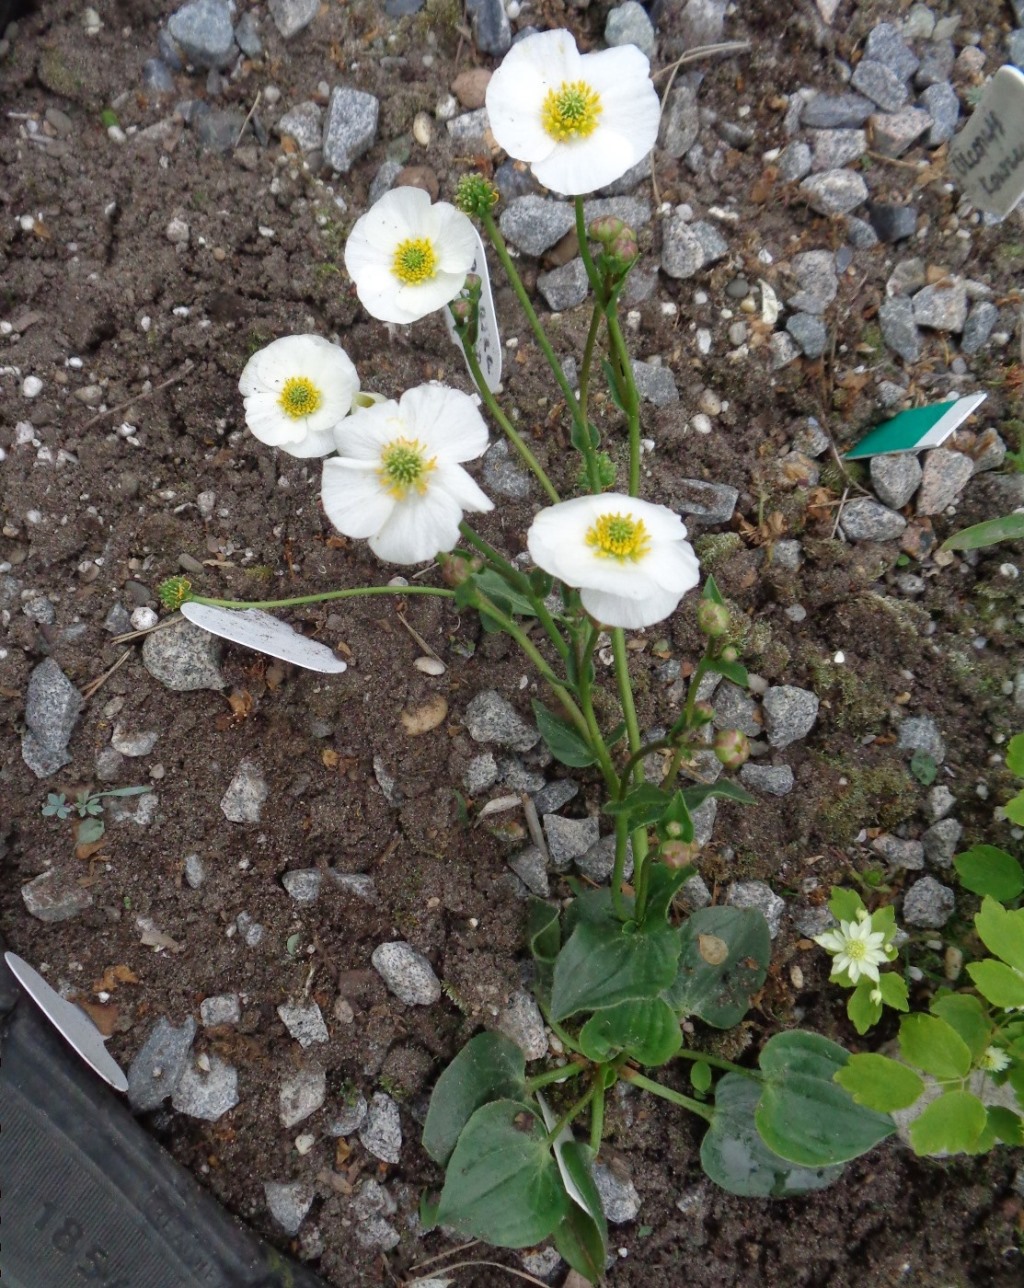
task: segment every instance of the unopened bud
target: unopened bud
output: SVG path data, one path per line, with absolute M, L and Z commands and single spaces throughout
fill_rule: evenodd
M 733 645 L 727 645 L 722 649 L 720 654 L 721 660 L 729 663 L 733 663 L 737 661 L 739 657 L 739 650 Z
M 444 556 L 441 560 L 442 574 L 443 578 L 448 585 L 455 587 L 464 583 L 482 568 L 482 560 L 458 554 Z
M 694 842 L 686 843 L 676 840 L 669 840 L 662 844 L 658 852 L 658 857 L 663 864 L 669 868 L 680 869 L 693 862 L 700 850 L 700 846 Z
M 623 228 L 619 235 L 609 244 L 608 251 L 610 255 L 621 261 L 624 267 L 632 263 L 639 254 L 639 248 L 635 234 L 631 228 Z
M 476 308 L 472 300 L 465 298 L 458 298 L 450 302 L 449 308 L 456 327 L 462 328 L 470 325 L 475 320 Z
M 612 215 L 606 215 L 592 221 L 588 229 L 589 236 L 594 240 L 608 246 L 613 242 L 626 227 L 621 219 Z
M 693 712 L 693 721 L 694 725 L 699 725 L 708 723 L 714 718 L 715 712 L 713 705 L 707 701 L 699 701 L 694 703 Z
M 750 754 L 750 747 L 748 738 L 739 729 L 721 730 L 717 735 L 713 745 L 715 755 L 725 768 L 737 769 L 746 762 Z
M 722 636 L 728 631 L 730 623 L 730 615 L 726 606 L 709 599 L 701 599 L 697 609 L 697 621 L 699 629 L 707 636 L 713 638 Z
M 496 186 L 479 173 L 463 176 L 458 185 L 455 204 L 465 213 L 479 218 L 490 213 L 500 196 Z
M 189 598 L 192 587 L 190 581 L 182 576 L 174 576 L 160 583 L 157 589 L 157 595 L 162 605 L 170 611 L 176 611 Z

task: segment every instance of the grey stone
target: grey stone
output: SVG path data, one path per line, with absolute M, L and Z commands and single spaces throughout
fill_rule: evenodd
M 700 847 L 707 845 L 711 839 L 717 814 L 718 802 L 716 798 L 710 797 L 695 809 L 691 810 L 691 819 L 694 829 L 694 844 Z
M 544 1021 L 538 1006 L 532 995 L 524 990 L 520 990 L 513 994 L 508 1003 L 501 1011 L 495 1023 L 495 1028 L 513 1041 L 522 1051 L 528 1061 L 541 1059 L 547 1054 L 548 1040 Z
M 874 838 L 871 849 L 891 865 L 909 870 L 919 870 L 924 868 L 924 847 L 920 841 L 902 839 L 886 833 Z
M 136 733 L 128 733 L 119 725 L 115 725 L 111 740 L 111 744 L 114 750 L 124 757 L 137 758 L 148 756 L 153 750 L 159 735 L 157 731 L 143 731 Z
M 567 203 L 535 195 L 527 195 L 516 199 L 509 203 L 499 218 L 500 229 L 505 238 L 523 253 L 539 257 L 575 227 L 575 217 L 573 207 Z
M 474 43 L 478 51 L 500 57 L 508 51 L 512 43 L 511 25 L 502 0 L 466 0 L 466 11 L 470 21 Z
M 361 1127 L 367 1118 L 368 1106 L 363 1096 L 359 1095 L 350 1103 L 343 1106 L 327 1129 L 328 1134 L 334 1137 L 345 1137 L 355 1134 Z
M 914 574 L 900 574 L 895 579 L 895 584 L 901 593 L 908 596 L 914 596 L 924 594 L 927 588 L 924 579 Z
M 303 1182 L 263 1182 L 267 1207 L 271 1215 L 280 1227 L 290 1236 L 297 1235 L 303 1221 L 311 1208 L 315 1194 L 313 1187 Z
M 96 758 L 95 767 L 96 777 L 102 782 L 111 783 L 121 777 L 124 771 L 125 757 L 110 745 L 101 749 Z
M 791 308 L 813 314 L 822 314 L 837 294 L 838 284 L 835 268 L 835 258 L 832 252 L 824 250 L 815 250 L 796 254 L 791 261 L 792 271 L 800 289 L 787 301 Z
M 74 879 L 66 877 L 57 869 L 49 869 L 22 886 L 21 892 L 27 911 L 39 921 L 53 923 L 65 921 L 79 914 L 92 905 L 93 899 L 88 889 L 77 884 Z
M 582 258 L 578 257 L 550 271 L 539 274 L 537 280 L 538 288 L 552 310 L 558 312 L 573 308 L 583 303 L 587 296 L 589 289 L 587 274 Z
M 196 136 L 201 146 L 207 150 L 224 156 L 232 152 L 240 135 L 245 127 L 246 122 L 244 113 L 230 109 L 221 109 L 208 112 L 199 117 L 195 123 Z
M 375 204 L 391 188 L 404 167 L 398 159 L 384 159 L 378 169 L 370 186 L 368 198 L 371 204 Z
M 936 764 L 941 764 L 945 758 L 945 743 L 934 720 L 930 717 L 907 717 L 900 723 L 897 746 L 898 750 L 912 753 L 918 750 L 932 757 Z
M 865 201 L 868 194 L 867 184 L 860 174 L 846 169 L 836 169 L 808 177 L 801 182 L 800 191 L 811 208 L 821 214 L 830 216 L 847 214 Z
M 772 552 L 772 560 L 775 566 L 787 571 L 797 571 L 803 562 L 801 542 L 794 539 L 785 539 L 774 544 Z
M 944 448 L 937 448 L 925 453 L 922 480 L 915 504 L 917 515 L 939 515 L 956 500 L 974 472 L 972 459 L 965 454 Z
M 257 17 L 253 11 L 249 10 L 244 13 L 236 25 L 234 31 L 235 40 L 244 55 L 250 58 L 259 58 L 263 51 L 262 41 L 260 37 Z
M 21 748 L 23 761 L 38 778 L 49 777 L 67 764 L 71 763 L 72 757 L 66 749 L 52 750 L 41 743 L 29 730 L 23 734 Z
M 111 606 L 103 622 L 103 629 L 113 635 L 125 634 L 131 630 L 130 614 L 123 604 L 117 601 Z
M 226 0 L 192 0 L 171 16 L 167 25 L 168 32 L 180 49 L 186 61 L 198 67 L 209 68 L 224 68 L 233 61 L 236 51 L 230 4 Z
M 384 1186 L 372 1178 L 367 1178 L 349 1207 L 355 1222 L 355 1238 L 362 1248 L 386 1252 L 396 1247 L 401 1240 L 400 1234 L 385 1218 L 396 1213 L 397 1205 Z M 417 1284 L 422 1288 L 423 1281 L 417 1279 Z
M 206 866 L 198 854 L 193 853 L 186 856 L 184 860 L 184 871 L 186 881 L 190 888 L 195 889 L 200 888 L 207 876 Z
M 975 474 L 1001 469 L 1006 459 L 1007 453 L 1007 445 L 994 428 L 990 427 L 979 436 L 972 451 L 973 470 Z
M 916 362 L 921 353 L 921 341 L 914 316 L 914 308 L 911 300 L 905 296 L 897 296 L 882 302 L 878 316 L 883 338 L 888 347 L 907 362 Z
M 924 287 L 913 296 L 914 319 L 917 325 L 945 332 L 962 332 L 966 321 L 967 311 L 966 284 L 962 278 L 956 277 L 949 280 L 947 284 L 936 284 Z
M 318 1004 L 314 1002 L 304 1003 L 290 1001 L 277 1006 L 276 1011 L 291 1037 L 304 1049 L 328 1042 L 329 1034 Z
M 378 900 L 377 892 L 373 878 L 365 874 L 342 872 L 335 868 L 329 868 L 328 874 L 333 884 L 344 892 L 368 904 L 376 904 Z
M 763 731 L 758 715 L 758 705 L 745 689 L 725 679 L 717 688 L 713 699 L 714 709 L 713 725 L 717 729 L 736 729 L 754 738 Z
M 603 197 L 612 197 L 622 195 L 632 194 L 638 185 L 651 177 L 651 155 L 649 154 L 627 170 L 619 179 L 599 190 Z
M 917 224 L 917 208 L 910 206 L 871 202 L 868 206 L 870 222 L 882 243 L 892 244 L 910 237 L 915 233 Z
M 393 941 L 378 945 L 374 950 L 371 957 L 372 964 L 390 991 L 405 1004 L 427 1006 L 437 1002 L 441 995 L 441 985 L 429 961 L 405 941 Z
M 941 784 L 930 788 L 926 802 L 925 815 L 933 823 L 945 819 L 956 804 L 956 798 L 947 786 Z
M 691 517 L 709 525 L 726 523 L 731 520 L 739 495 L 738 489 L 724 484 L 719 484 L 691 478 L 676 479 L 677 508 L 681 515 Z
M 274 23 L 283 39 L 288 40 L 308 26 L 316 15 L 320 7 L 319 0 L 268 0 L 268 6 Z
M 573 861 L 585 854 L 599 839 L 600 825 L 598 818 L 568 819 L 556 814 L 543 815 L 543 825 L 552 865 L 559 872 L 567 870 Z
M 920 64 L 914 78 L 914 84 L 920 90 L 949 81 L 953 75 L 956 53 L 951 40 L 930 41 L 922 48 Z
M 372 147 L 376 137 L 379 117 L 379 101 L 375 96 L 349 87 L 335 87 L 331 94 L 324 123 L 322 148 L 325 164 L 336 172 L 347 173 L 355 162 Z
M 888 158 L 899 158 L 933 125 L 932 117 L 924 110 L 905 106 L 899 112 L 874 114 L 869 121 L 873 150 Z
M 506 439 L 500 438 L 488 449 L 483 461 L 483 476 L 489 490 L 516 499 L 523 499 L 530 494 L 533 484 L 533 476 L 513 451 Z
M 696 221 L 691 227 L 704 251 L 704 266 L 706 267 L 726 257 L 729 253 L 729 246 L 718 226 L 708 221 Z
M 499 760 L 499 773 L 502 784 L 511 791 L 519 792 L 536 793 L 542 790 L 547 782 L 543 773 L 526 767 L 514 756 Z M 550 754 L 544 749 L 538 749 L 533 756 L 546 756 L 550 759 Z
M 384 1092 L 377 1092 L 373 1096 L 368 1108 L 366 1119 L 359 1132 L 359 1139 L 364 1148 L 375 1157 L 386 1163 L 397 1164 L 400 1160 L 400 1153 L 403 1139 L 398 1104 Z
M 996 323 L 999 315 L 998 307 L 990 301 L 982 300 L 972 305 L 964 324 L 960 347 L 962 353 L 974 355 L 987 343 Z
M 524 721 L 508 701 L 493 690 L 485 690 L 475 696 L 466 709 L 465 722 L 470 735 L 476 742 L 494 743 L 518 752 L 528 751 L 540 741 L 540 732 Z
M 323 134 L 323 110 L 316 102 L 306 101 L 297 105 L 282 116 L 274 126 L 274 132 L 279 136 L 292 138 L 303 152 L 308 152 L 321 149 Z
M 827 931 L 836 925 L 836 919 L 827 907 L 807 907 L 791 910 L 791 916 L 794 927 L 801 936 L 812 938 Z
M 680 80 L 670 94 L 661 132 L 661 149 L 669 156 L 676 159 L 682 158 L 697 141 L 700 131 L 700 118 L 697 97 L 702 78 L 700 74 L 691 73 Z
M 238 1080 L 237 1070 L 215 1055 L 204 1056 L 204 1063 L 208 1063 L 209 1069 L 202 1068 L 193 1060 L 188 1060 L 173 1091 L 171 1103 L 174 1109 L 188 1116 L 207 1121 L 217 1121 L 239 1102 L 237 1086 Z
M 661 267 L 671 277 L 682 279 L 688 278 L 728 254 L 728 245 L 717 228 L 703 220 L 693 224 L 677 214 L 666 223 L 663 236 Z
M 255 920 L 250 913 L 243 911 L 236 916 L 235 923 L 236 929 L 247 946 L 251 948 L 257 946 L 261 943 L 265 933 L 263 925 Z
M 907 925 L 928 929 L 938 929 L 945 925 L 953 914 L 955 907 L 955 896 L 953 890 L 943 885 L 932 877 L 927 876 L 915 882 L 905 894 L 903 904 L 903 919 Z
M 840 526 L 848 541 L 891 541 L 900 536 L 906 526 L 906 521 L 903 516 L 869 498 L 857 498 L 843 506 L 840 518 Z
M 631 365 L 638 393 L 641 399 L 650 402 L 657 407 L 664 407 L 680 401 L 674 375 L 669 367 L 632 359 Z
M 43 625 L 52 625 L 56 623 L 56 610 L 52 602 L 43 596 L 29 601 L 23 605 L 23 613 L 31 620 Z
M 791 336 L 786 332 L 775 331 L 769 338 L 769 348 L 771 356 L 771 369 L 775 371 L 780 370 L 796 360 L 800 355 L 800 349 Z
M 615 848 L 615 837 L 612 832 L 602 837 L 583 854 L 576 859 L 575 864 L 580 874 L 597 884 L 603 884 L 609 880 L 614 870 Z M 633 874 L 632 846 L 628 842 L 624 867 L 624 877 L 628 880 Z
M 473 796 L 485 791 L 496 783 L 498 776 L 498 768 L 497 763 L 492 753 L 486 752 L 473 757 L 470 762 L 463 777 L 463 785 L 468 793 Z
M 925 88 L 920 97 L 921 106 L 933 120 L 925 140 L 926 146 L 934 148 L 948 141 L 953 137 L 959 120 L 960 106 L 958 96 L 950 83 L 944 81 Z
M 792 768 L 788 765 L 764 765 L 753 762 L 746 762 L 739 771 L 739 777 L 742 784 L 755 791 L 781 797 L 790 794 L 794 785 L 794 776 Z
M 813 136 L 813 154 L 812 169 L 818 171 L 838 169 L 862 157 L 867 149 L 867 137 L 864 129 L 817 130 Z M 790 144 L 787 153 L 794 145 Z
M 296 903 L 309 904 L 315 902 L 319 895 L 322 883 L 323 875 L 319 869 L 312 868 L 286 871 L 282 876 L 282 884 L 289 895 Z
M 954 818 L 945 818 L 936 822 L 926 830 L 922 837 L 924 852 L 929 863 L 936 867 L 949 868 L 958 849 L 963 831 L 961 824 Z
M 874 230 L 869 223 L 855 216 L 847 215 L 845 219 L 847 238 L 849 243 L 854 249 L 867 250 L 872 248 L 878 244 L 878 237 Z
M 606 1219 L 610 1224 L 624 1224 L 634 1220 L 638 1214 L 641 1206 L 641 1199 L 631 1179 L 622 1177 L 603 1163 L 596 1163 L 592 1170 L 593 1180 L 599 1194 Z
M 869 463 L 872 486 L 880 502 L 893 510 L 899 510 L 910 500 L 920 483 L 922 475 L 922 467 L 916 455 L 911 453 L 897 453 L 871 457 Z
M 776 938 L 781 927 L 781 920 L 786 906 L 784 901 L 763 881 L 732 882 L 727 889 L 725 903 L 730 906 L 744 908 L 755 908 L 765 917 L 771 938 Z
M 534 796 L 533 803 L 539 814 L 553 813 L 560 809 L 577 795 L 579 791 L 579 785 L 569 779 L 558 779 L 548 784 Z
M 806 312 L 793 314 L 786 322 L 786 330 L 798 344 L 805 357 L 813 360 L 821 356 L 828 346 L 828 330 L 820 318 Z
M 144 62 L 141 76 L 143 89 L 149 93 L 158 96 L 169 96 L 174 94 L 176 90 L 176 84 L 172 72 L 162 60 L 154 58 Z
M 918 69 L 919 60 L 907 44 L 898 27 L 892 23 L 886 22 L 876 25 L 869 34 L 865 45 L 864 58 L 875 60 L 885 65 L 902 81 L 908 81 Z
M 473 144 L 484 140 L 490 128 L 490 123 L 486 108 L 480 108 L 460 115 L 446 122 L 446 129 L 451 139 L 455 142 L 462 145 Z
M 24 712 L 25 723 L 40 745 L 49 751 L 60 753 L 66 748 L 83 705 L 83 698 L 53 658 L 47 658 L 33 669 L 27 687 Z
M 545 857 L 537 846 L 529 846 L 509 858 L 508 865 L 530 893 L 540 898 L 548 897 L 550 889 Z
M 327 1073 L 316 1065 L 311 1065 L 283 1079 L 278 1097 L 282 1127 L 294 1127 L 317 1112 L 327 1098 Z
M 220 803 L 221 811 L 229 821 L 237 823 L 256 823 L 260 821 L 263 805 L 269 793 L 269 789 L 259 766 L 253 761 L 244 758 L 240 764 Z
M 197 1029 L 194 1018 L 188 1017 L 181 1026 L 174 1026 L 162 1016 L 154 1026 L 145 1042 L 132 1061 L 127 1074 L 128 1085 L 127 1094 L 129 1102 L 136 1113 L 142 1113 L 158 1108 L 174 1090 L 183 1072 Z
M 911 258 L 898 261 L 886 282 L 886 298 L 912 296 L 925 285 L 926 273 L 924 261 L 919 258 Z
M 785 182 L 796 182 L 809 174 L 812 168 L 812 152 L 810 147 L 802 141 L 793 141 L 787 145 L 778 158 L 777 166 L 780 178 Z
M 680 889 L 678 897 L 686 911 L 691 912 L 703 907 L 707 907 L 712 902 L 712 895 L 706 883 L 698 873 L 686 880 Z
M 905 81 L 884 64 L 874 59 L 864 58 L 856 67 L 851 78 L 851 83 L 855 89 L 868 98 L 885 112 L 895 112 L 904 106 L 909 96 L 909 92 Z
M 816 722 L 819 706 L 819 698 L 811 691 L 788 685 L 772 686 L 763 697 L 763 709 L 768 740 L 772 747 L 782 748 L 806 736 Z
M 874 105 L 871 100 L 859 94 L 846 93 L 838 95 L 818 94 L 805 105 L 801 118 L 804 127 L 818 129 L 836 129 L 857 128 L 863 125 L 874 110 Z
M 1018 28 L 1010 32 L 1007 44 L 1009 62 L 1019 67 L 1024 67 L 1024 29 Z M 1020 15 L 1017 20 L 1021 20 Z
M 656 50 L 656 39 L 654 27 L 644 8 L 635 0 L 625 0 L 625 2 L 610 10 L 606 21 L 604 34 L 606 44 L 614 47 L 626 45 L 635 45 L 651 60 Z
M 234 1025 L 238 1023 L 241 1017 L 241 1008 L 240 999 L 237 993 L 212 996 L 204 999 L 200 1006 L 200 1016 L 203 1026 L 207 1028 L 225 1025 Z
M 217 637 L 182 618 L 172 624 L 146 635 L 142 648 L 142 661 L 148 672 L 168 689 L 181 692 L 206 689 L 221 690 L 226 682 L 219 668 L 222 649 L 221 642 Z

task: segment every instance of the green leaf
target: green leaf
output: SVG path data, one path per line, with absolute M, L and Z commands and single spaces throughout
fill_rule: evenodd
M 931 1000 L 930 1011 L 950 1025 L 958 1034 L 967 1046 L 973 1062 L 981 1055 L 989 1044 L 992 1031 L 992 1025 L 980 1000 L 974 995 L 962 993 L 948 993 Z
M 849 1092 L 857 1104 L 885 1113 L 909 1107 L 916 1101 L 925 1089 L 925 1083 L 919 1075 L 902 1063 L 877 1054 L 855 1054 L 850 1056 L 848 1063 L 835 1074 L 835 1081 Z
M 1011 911 L 1004 908 L 992 897 L 984 897 L 981 910 L 975 916 L 975 926 L 982 941 L 992 953 L 1017 970 L 1024 972 L 1024 909 Z
M 720 658 L 712 658 L 707 660 L 707 668 L 721 675 L 735 684 L 744 688 L 748 686 L 749 678 L 745 667 L 737 662 L 730 662 Z
M 1007 767 L 1017 778 L 1024 778 L 1024 733 L 1013 736 L 1007 745 L 1005 761 Z
M 566 1263 L 591 1284 L 599 1284 L 602 1278 L 607 1254 L 606 1238 L 602 1239 L 599 1227 L 591 1216 L 574 1203 L 569 1205 L 567 1214 L 551 1235 L 556 1250 Z
M 606 803 L 603 808 L 604 812 L 614 816 L 625 814 L 630 820 L 631 826 L 646 826 L 656 821 L 668 805 L 670 798 L 668 793 L 652 784 L 644 783 L 629 791 L 622 800 Z
M 725 601 L 718 588 L 715 579 L 713 575 L 709 575 L 706 580 L 702 591 L 701 598 L 709 600 L 720 605 L 725 605 Z
M 871 995 L 875 987 L 872 981 L 861 979 L 847 1000 L 847 1014 L 859 1035 L 863 1035 L 882 1018 L 883 1004 L 872 1000 Z
M 1018 826 L 1024 826 L 1024 791 L 1021 791 L 1007 802 L 1003 808 L 1006 818 L 1012 823 Z
M 690 1073 L 691 1084 L 695 1091 L 702 1095 L 710 1090 L 713 1077 L 711 1067 L 703 1061 L 697 1061 L 691 1066 Z
M 681 950 L 677 975 L 664 997 L 679 1016 L 695 1015 L 716 1028 L 729 1028 L 738 1023 L 748 1009 L 751 996 L 763 985 L 771 955 L 771 941 L 767 923 L 762 913 L 753 908 L 709 907 L 696 911 L 680 929 Z
M 579 1041 L 584 1054 L 596 1063 L 607 1063 L 623 1051 L 642 1066 L 659 1066 L 671 1059 L 683 1044 L 679 1018 L 666 1002 L 659 998 L 651 1000 L 631 1001 L 600 1011 L 589 1019 L 580 1032 Z
M 1024 870 L 1018 860 L 999 847 L 980 844 L 956 856 L 953 861 L 962 884 L 973 893 L 990 896 L 1002 903 L 1010 902 L 1024 890 Z
M 891 1118 L 859 1105 L 833 1078 L 846 1064 L 850 1056 L 842 1047 L 815 1033 L 792 1031 L 774 1035 L 763 1047 L 758 1061 L 766 1077 L 755 1117 L 757 1128 L 768 1147 L 790 1161 L 812 1167 L 841 1163 L 861 1155 L 895 1130 Z
M 844 1169 L 840 1166 L 809 1169 L 784 1160 L 768 1148 L 757 1131 L 754 1116 L 760 1096 L 759 1084 L 744 1075 L 729 1073 L 718 1081 L 715 1094 L 714 1117 L 701 1145 L 701 1163 L 707 1175 L 727 1192 L 745 1197 L 762 1198 L 783 1198 L 823 1189 L 835 1181 Z
M 442 1164 L 447 1164 L 466 1125 L 481 1106 L 493 1101 L 507 1101 L 525 1096 L 525 1058 L 520 1048 L 507 1037 L 496 1033 L 480 1033 L 467 1043 L 440 1076 L 432 1094 L 423 1132 L 423 1146 L 433 1159 Z
M 610 397 L 618 410 L 626 414 L 623 395 L 619 387 L 618 377 L 609 359 L 602 359 L 600 364 L 608 384 Z
M 865 906 L 859 894 L 854 890 L 848 888 L 832 886 L 830 893 L 830 898 L 827 906 L 837 921 L 856 922 L 859 911 L 866 910 Z
M 553 1236 L 556 1246 L 565 1260 L 594 1284 L 603 1272 L 607 1250 L 607 1228 L 601 1199 L 591 1172 L 592 1152 L 589 1147 L 574 1140 L 570 1127 L 566 1125 L 554 1141 L 554 1151 L 563 1186 L 571 1201 L 564 1220 L 556 1228 Z M 538 1096 L 549 1133 L 555 1127 L 556 1118 L 542 1096 Z
M 428 1232 L 436 1227 L 438 1201 L 425 1191 L 421 1194 L 419 1206 L 419 1218 L 424 1230 Z
M 565 1218 L 570 1204 L 541 1119 L 535 1107 L 518 1100 L 502 1099 L 478 1108 L 464 1128 L 448 1164 L 445 1182 L 437 1211 L 438 1223 L 501 1247 L 524 1247 L 544 1240 Z
M 102 791 L 94 794 L 91 799 L 94 801 L 104 797 L 132 797 L 150 793 L 153 789 L 147 785 L 143 785 Z
M 930 754 L 918 748 L 912 755 L 909 766 L 911 774 L 922 786 L 929 786 L 934 782 L 938 772 L 937 762 Z
M 696 872 L 696 868 L 689 864 L 681 868 L 670 868 L 660 863 L 655 863 L 649 868 L 647 905 L 645 915 L 645 924 L 667 920 L 672 902 L 681 887 Z
M 662 840 L 670 839 L 679 841 L 687 844 L 693 840 L 694 826 L 682 791 L 677 790 L 672 796 L 660 816 L 655 822 L 658 837 Z
M 1024 1144 L 1024 1120 L 1021 1116 L 1006 1108 L 995 1106 L 987 1106 L 988 1127 L 993 1133 L 997 1139 L 1010 1146 L 1019 1146 Z
M 945 1093 L 932 1102 L 910 1125 L 909 1132 L 912 1147 L 917 1155 L 971 1152 L 989 1123 L 985 1105 L 974 1095 L 968 1091 L 954 1090 Z
M 82 845 L 93 844 L 103 836 L 105 831 L 105 825 L 102 818 L 88 817 L 77 824 L 76 839 L 77 844 Z
M 940 548 L 944 550 L 973 550 L 989 546 L 1005 540 L 1015 540 L 1024 538 L 1024 514 L 1010 513 L 960 530 L 946 539 Z
M 557 717 L 538 700 L 533 699 L 531 704 L 537 724 L 546 745 L 556 760 L 566 765 L 574 767 L 585 767 L 594 764 L 597 758 L 588 743 L 568 724 Z
M 1024 976 L 1006 964 L 991 958 L 987 958 L 979 962 L 968 965 L 967 970 L 979 992 L 993 1005 L 1005 1009 L 1020 1007 L 1024 1006 Z
M 491 569 L 484 569 L 472 575 L 471 582 L 500 608 L 509 615 L 531 617 L 536 616 L 536 609 L 529 599 L 511 587 L 499 573 Z
M 880 976 L 878 987 L 882 994 L 884 1004 L 893 1009 L 905 1012 L 909 1011 L 909 999 L 907 983 L 903 977 L 895 972 L 883 972 Z
M 599 922 L 579 921 L 555 963 L 551 997 L 552 1018 L 559 1021 L 584 1010 L 602 1010 L 626 1001 L 656 998 L 675 978 L 680 948 L 679 934 L 672 926 L 654 923 L 630 935 L 612 915 Z
M 532 898 L 529 904 L 527 924 L 527 940 L 530 951 L 535 959 L 548 963 L 554 963 L 561 946 L 561 936 L 558 909 L 540 899 Z
M 728 780 L 724 780 L 713 784 L 704 784 L 682 788 L 682 795 L 691 813 L 707 800 L 712 797 L 729 800 L 744 804 L 755 804 L 757 799 L 737 784 Z
M 940 1079 L 966 1076 L 972 1063 L 970 1050 L 954 1028 L 941 1017 L 924 1014 L 912 1014 L 901 1021 L 898 1041 L 902 1056 L 910 1064 Z

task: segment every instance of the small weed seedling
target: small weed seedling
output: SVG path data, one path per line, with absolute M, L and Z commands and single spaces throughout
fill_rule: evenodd
M 96 843 L 105 833 L 105 824 L 102 817 L 104 807 L 103 799 L 116 797 L 125 798 L 145 794 L 151 791 L 150 786 L 135 786 L 90 793 L 84 790 L 76 794 L 74 801 L 69 801 L 64 793 L 49 793 L 41 812 L 44 817 L 54 817 L 64 820 L 76 813 L 80 821 L 77 826 L 76 840 L 79 845 Z

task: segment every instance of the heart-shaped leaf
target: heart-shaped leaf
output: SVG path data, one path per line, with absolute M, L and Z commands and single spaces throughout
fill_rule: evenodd
M 748 1009 L 751 997 L 763 984 L 771 954 L 770 934 L 763 914 L 752 908 L 712 907 L 697 910 L 680 929 L 681 949 L 677 976 L 664 996 L 679 1016 L 696 1015 L 715 1027 L 728 1028 L 738 1023 Z
M 432 1094 L 423 1132 L 423 1145 L 430 1156 L 441 1164 L 447 1163 L 465 1126 L 480 1107 L 492 1101 L 520 1098 L 525 1095 L 525 1058 L 520 1048 L 508 1038 L 499 1033 L 480 1033 L 467 1043 L 440 1076 Z

